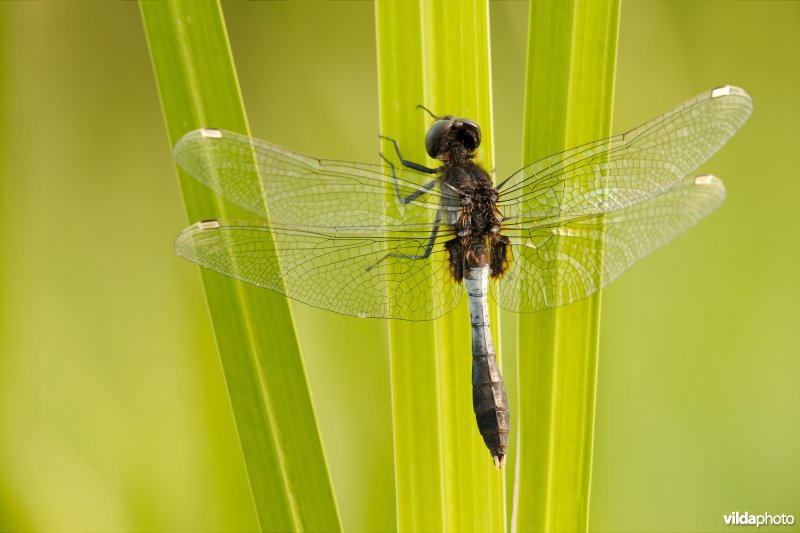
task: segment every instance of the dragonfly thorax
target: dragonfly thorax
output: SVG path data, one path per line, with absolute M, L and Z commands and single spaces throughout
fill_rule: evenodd
M 498 194 L 488 173 L 468 157 L 465 161 L 458 164 L 446 164 L 440 168 L 440 179 L 454 189 L 460 192 L 458 217 L 451 223 L 455 234 L 454 239 L 444 244 L 448 254 L 453 278 L 459 283 L 470 269 L 490 266 L 492 277 L 501 276 L 507 267 L 509 250 L 507 238 L 501 235 L 502 216 L 497 206 Z

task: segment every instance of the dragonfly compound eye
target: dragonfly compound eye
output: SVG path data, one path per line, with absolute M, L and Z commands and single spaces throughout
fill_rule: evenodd
M 441 152 L 442 141 L 446 135 L 451 134 L 469 151 L 477 149 L 481 141 L 481 133 L 480 128 L 476 122 L 472 120 L 463 118 L 444 117 L 443 119 L 437 120 L 429 130 L 426 136 L 425 142 L 427 154 L 436 159 Z
M 461 133 L 460 138 L 465 147 L 469 150 L 472 151 L 479 147 L 481 140 L 481 131 L 479 125 L 474 121 L 466 118 L 456 119 L 456 125 Z
M 452 128 L 455 121 L 452 117 L 448 117 L 436 121 L 426 134 L 425 143 L 426 151 L 431 158 L 436 158 L 438 154 L 442 139 L 447 132 Z

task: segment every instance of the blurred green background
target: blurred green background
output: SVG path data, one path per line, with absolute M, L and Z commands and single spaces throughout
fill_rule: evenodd
M 138 11 L 135 2 L 43 2 L 0 2 L 0 383 L 0 530 L 253 530 L 256 521 L 196 267 L 174 256 L 171 241 L 186 224 Z M 708 88 L 727 83 L 745 87 L 756 101 L 753 119 L 704 169 L 723 177 L 730 195 L 721 210 L 677 241 L 643 261 L 604 292 L 590 526 L 591 531 L 724 531 L 722 515 L 738 511 L 800 514 L 800 244 L 798 233 L 800 174 L 796 160 L 800 134 L 800 2 L 630 0 L 622 5 L 613 131 L 623 132 Z M 379 127 L 373 5 L 369 2 L 236 2 L 223 4 L 253 135 L 321 157 L 377 161 Z M 296 305 L 296 318 L 319 422 L 346 531 L 391 530 L 395 527 L 386 323 L 348 318 Z M 499 2 L 491 4 L 497 174 L 503 177 L 521 166 L 522 99 L 527 23 L 526 2 Z M 504 331 L 507 373 L 512 372 L 513 330 Z

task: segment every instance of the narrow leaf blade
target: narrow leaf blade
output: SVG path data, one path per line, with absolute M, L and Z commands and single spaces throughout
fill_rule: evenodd
M 519 427 L 512 531 L 587 531 L 593 440 L 600 301 L 598 294 L 571 305 L 530 315 L 520 315 L 518 325 L 518 369 Z M 619 4 L 617 0 L 591 2 L 531 1 L 524 136 L 524 161 L 531 162 L 574 145 L 609 136 L 615 67 Z
M 240 283 L 208 271 L 201 272 L 258 518 L 262 530 L 295 530 L 338 531 L 341 527 L 294 329 L 293 319 L 287 301 L 275 293 Z M 222 128 L 249 133 L 220 7 L 217 2 L 143 1 L 140 5 L 170 140 L 172 146 L 185 132 L 202 127 Z M 242 210 L 224 203 L 208 189 L 180 172 L 180 178 L 185 204 L 191 222 L 212 216 L 229 218 L 246 216 Z
M 477 429 L 471 404 L 470 323 L 465 297 L 458 308 L 450 314 L 431 323 L 411 323 L 395 321 L 390 323 L 398 528 L 402 531 L 504 531 L 505 525 L 503 473 L 494 469 L 490 456 Z M 423 137 L 433 120 L 414 106 L 421 104 L 439 114 L 456 114 L 476 120 L 481 126 L 483 139 L 479 159 L 486 169 L 492 169 L 492 139 L 488 9 L 487 2 L 376 2 L 382 134 L 398 139 L 404 158 L 433 167 L 439 163 L 425 157 Z M 497 341 L 498 312 L 492 309 L 493 337 Z M 384 143 L 383 152 L 390 156 L 390 151 Z

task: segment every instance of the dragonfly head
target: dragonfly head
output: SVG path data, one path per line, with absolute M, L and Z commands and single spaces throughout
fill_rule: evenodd
M 432 157 L 438 159 L 449 150 L 456 146 L 463 146 L 469 154 L 479 147 L 481 140 L 481 131 L 479 125 L 471 119 L 446 116 L 440 118 L 432 125 L 427 134 L 425 140 L 426 152 Z

